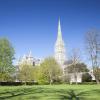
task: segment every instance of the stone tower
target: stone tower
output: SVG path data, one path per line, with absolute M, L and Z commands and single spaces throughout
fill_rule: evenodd
M 64 62 L 66 61 L 66 57 L 65 54 L 66 56 L 65 51 L 65 47 L 64 42 L 62 36 L 61 27 L 60 23 L 60 19 L 59 18 L 58 27 L 58 34 L 57 39 L 55 45 L 55 55 L 54 55 L 56 60 L 60 66 L 64 69 Z

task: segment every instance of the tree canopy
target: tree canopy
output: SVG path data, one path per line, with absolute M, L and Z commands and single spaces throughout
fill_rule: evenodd
M 1 81 L 6 81 L 10 79 L 7 77 L 10 77 L 10 74 L 13 72 L 14 68 L 13 63 L 12 65 L 14 58 L 14 52 L 15 54 L 14 49 L 8 39 L 4 38 L 0 38 L 0 75 L 1 73 L 0 78 Z
M 66 69 L 68 73 L 81 72 L 88 72 L 90 70 L 88 70 L 86 65 L 83 63 L 78 63 L 74 65 L 73 64 L 68 66 L 67 68 L 66 66 Z
M 61 74 L 62 76 L 62 71 L 60 67 L 57 62 L 56 62 L 54 58 L 50 57 L 48 58 L 46 58 L 42 64 L 40 66 L 38 71 L 40 72 L 38 72 L 39 76 L 39 81 L 50 83 L 50 84 L 54 82 L 54 80 L 58 79 Z

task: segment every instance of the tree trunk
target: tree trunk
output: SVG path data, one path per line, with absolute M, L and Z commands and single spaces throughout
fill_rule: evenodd
M 52 85 L 53 80 L 51 78 L 50 81 L 50 85 Z
M 49 83 L 51 86 L 52 82 L 53 82 L 51 73 L 49 71 L 49 76 L 50 80 L 49 78 Z
M 75 73 L 75 82 L 77 86 L 77 73 Z
M 97 78 L 96 80 L 96 83 L 99 84 L 100 84 L 100 82 Z

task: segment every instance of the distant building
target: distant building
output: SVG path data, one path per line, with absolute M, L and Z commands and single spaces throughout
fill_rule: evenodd
M 63 41 L 62 35 L 60 22 L 60 18 L 58 24 L 58 31 L 57 38 L 54 48 L 54 57 L 58 64 L 59 64 L 63 71 L 63 75 L 60 77 L 65 77 L 69 76 L 70 80 L 69 79 L 70 83 L 76 82 L 77 81 L 79 83 L 83 82 L 82 81 L 82 74 L 83 74 L 85 73 L 80 73 L 82 72 L 75 74 L 76 73 L 71 73 L 69 74 L 66 69 L 67 69 L 67 65 L 68 67 L 71 63 L 72 65 L 72 61 L 67 61 L 66 58 L 66 52 L 64 40 Z M 17 74 L 20 68 L 21 70 L 20 65 L 25 64 L 33 66 L 33 67 L 38 65 L 39 66 L 43 61 L 44 60 L 34 58 L 32 55 L 31 51 L 26 55 L 25 55 L 19 59 L 18 64 L 16 66 L 16 72 Z M 93 71 L 89 71 L 91 72 L 87 72 L 92 76 L 92 80 L 95 80 L 95 78 L 93 74 Z
M 54 52 L 55 52 L 54 56 L 59 65 L 64 69 L 64 63 L 66 60 L 66 53 L 64 41 L 62 37 L 61 27 L 60 23 L 60 19 L 59 18 L 58 27 L 58 34 L 57 39 L 55 45 Z
M 82 75 L 85 73 L 81 73 L 81 72 L 76 74 L 75 76 L 75 73 L 69 73 L 71 74 L 67 73 L 66 69 L 68 65 L 69 66 L 71 63 L 72 65 L 72 61 L 67 61 L 66 58 L 66 52 L 64 40 L 63 41 L 62 35 L 60 22 L 60 18 L 59 20 L 58 25 L 58 33 L 56 42 L 54 48 L 54 55 L 55 59 L 61 67 L 63 70 L 63 75 L 61 75 L 65 77 L 69 76 L 70 77 L 70 81 L 69 79 L 70 83 L 76 82 L 77 80 L 77 83 L 81 83 L 82 81 Z M 91 75 L 93 81 L 94 79 L 95 81 L 95 78 L 93 74 L 93 71 L 89 71 L 91 72 L 87 72 Z
M 37 59 L 33 57 L 31 51 L 30 51 L 28 55 L 25 55 L 19 59 L 18 64 L 18 66 L 24 64 L 31 65 L 32 66 L 36 66 L 41 64 L 42 60 L 41 59 Z M 19 67 L 19 69 L 20 69 L 20 68 Z
M 82 72 L 78 73 L 73 74 L 75 73 L 70 74 L 70 83 L 77 82 L 77 83 L 81 83 L 82 81 Z
M 95 77 L 93 73 L 93 69 L 92 68 L 89 72 L 90 76 L 91 74 L 92 80 L 95 80 Z

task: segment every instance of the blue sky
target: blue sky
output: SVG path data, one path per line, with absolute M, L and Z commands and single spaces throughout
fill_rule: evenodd
M 72 48 L 80 48 L 83 54 L 84 54 L 85 49 L 84 48 L 84 34 L 89 30 L 92 28 L 100 29 L 100 0 L 0 0 L 0 37 L 7 37 L 11 42 L 15 49 L 16 55 L 15 53 L 16 59 L 24 54 L 28 53 L 29 50 L 31 50 L 34 57 L 40 58 L 45 57 L 52 55 L 53 55 L 54 51 L 54 44 L 56 40 L 57 34 L 58 20 L 60 16 L 62 30 L 63 38 L 65 42 L 66 46 L 66 51 L 67 51 L 66 55 L 69 56 Z

